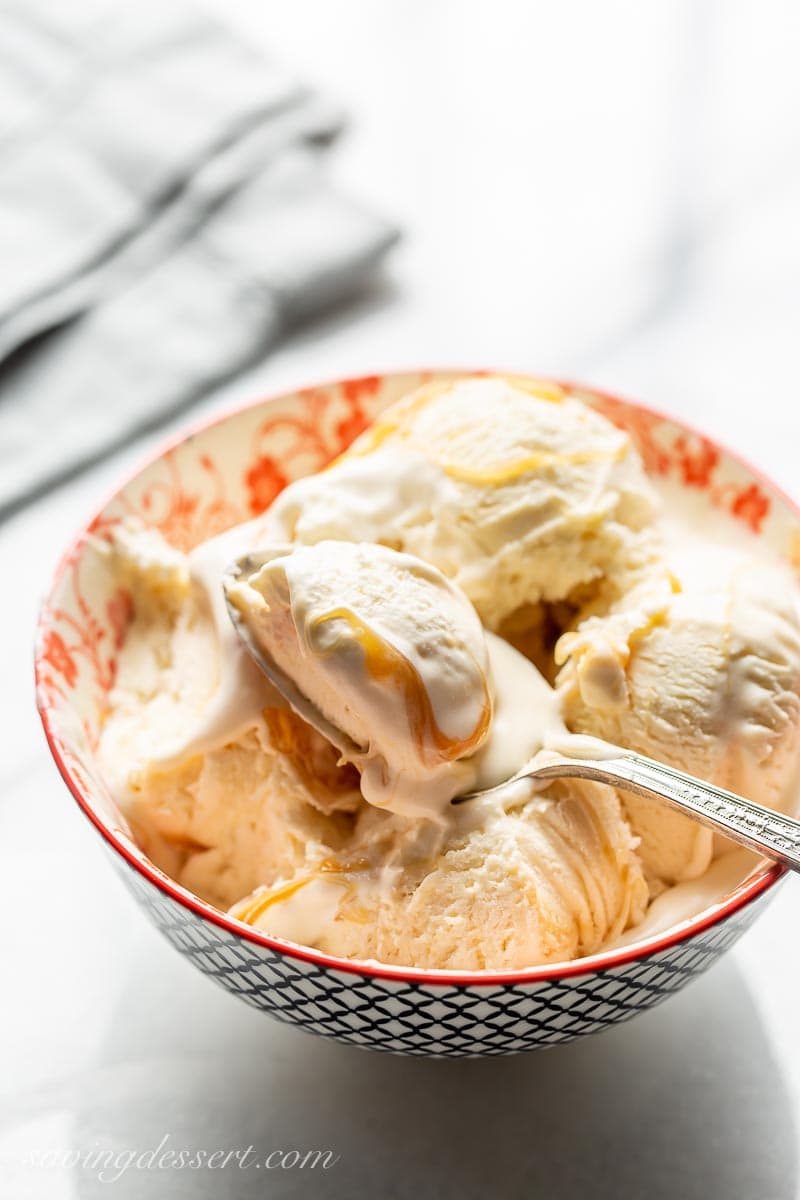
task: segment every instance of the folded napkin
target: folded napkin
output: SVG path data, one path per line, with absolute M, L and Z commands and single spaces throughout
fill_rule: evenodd
M 205 13 L 172 0 L 124 6 L 74 0 L 66 7 L 27 0 L 0 13 L 0 303 L 0 514 L 167 415 L 260 356 L 290 320 L 349 295 L 361 285 L 396 237 L 395 228 L 334 191 L 320 169 L 321 148 L 343 124 L 338 108 L 267 63 Z

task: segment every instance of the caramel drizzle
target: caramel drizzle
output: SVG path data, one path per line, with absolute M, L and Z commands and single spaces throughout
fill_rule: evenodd
M 288 899 L 313 880 L 319 877 L 319 871 L 312 874 L 302 876 L 283 884 L 257 891 L 241 902 L 230 911 L 236 919 L 248 924 L 254 924 L 268 908 L 275 904 Z
M 425 385 L 391 407 L 387 415 L 362 434 L 357 443 L 328 465 L 333 466 L 343 458 L 367 456 L 375 451 L 389 438 L 397 436 L 411 445 L 455 480 L 480 486 L 491 486 L 512 482 L 528 472 L 564 465 L 578 465 L 591 462 L 620 460 L 629 449 L 625 442 L 615 448 L 601 451 L 590 450 L 561 454 L 538 452 L 523 455 L 508 462 L 474 468 L 438 455 L 414 436 L 413 419 L 426 407 L 453 389 L 455 381 L 441 381 Z M 552 403 L 562 403 L 567 393 L 558 385 L 517 376 L 493 376 L 503 380 L 515 389 L 526 393 L 534 398 Z M 470 428 L 466 426 L 459 432 L 466 433 Z
M 250 894 L 231 908 L 230 914 L 244 923 L 253 925 L 271 907 L 289 899 L 309 884 L 327 875 L 347 876 L 367 869 L 368 864 L 364 861 L 343 864 L 331 859 L 325 859 L 314 870 L 287 882 L 268 887 L 260 888 Z
M 399 650 L 382 638 L 351 610 L 344 606 L 339 606 L 313 620 L 312 629 L 316 630 L 320 625 L 335 620 L 342 620 L 347 624 L 364 653 L 367 672 L 376 681 L 398 681 L 403 692 L 412 738 L 422 758 L 427 739 L 431 740 L 442 758 L 449 761 L 463 757 L 475 751 L 486 735 L 491 719 L 491 702 L 486 679 L 481 671 L 484 700 L 479 720 L 471 734 L 466 738 L 449 737 L 442 732 L 435 718 L 427 690 L 417 669 Z
M 453 479 L 478 485 L 498 485 L 511 482 L 532 471 L 563 465 L 579 465 L 592 462 L 621 460 L 627 452 L 627 445 L 623 444 L 617 448 L 601 451 L 579 451 L 561 454 L 549 453 L 533 453 L 508 462 L 480 468 L 472 468 L 462 464 L 441 459 L 435 460 L 445 473 Z
M 306 722 L 291 710 L 267 708 L 261 711 L 269 733 L 270 744 L 288 759 L 306 788 L 311 792 L 316 792 L 322 787 L 330 795 L 340 795 L 350 791 L 358 791 L 359 777 L 357 770 L 352 764 L 339 762 L 339 753 L 320 735 L 315 733 Z
M 424 385 L 410 395 L 391 405 L 387 413 L 374 423 L 358 438 L 356 443 L 332 461 L 325 469 L 329 469 L 343 459 L 354 457 L 365 457 L 377 450 L 388 438 L 396 434 L 409 436 L 412 418 L 429 404 L 453 388 L 452 382 L 439 382 Z

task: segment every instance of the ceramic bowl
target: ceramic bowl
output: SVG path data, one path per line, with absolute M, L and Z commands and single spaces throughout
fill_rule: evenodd
M 194 430 L 169 446 L 116 492 L 78 536 L 60 564 L 39 621 L 36 655 L 38 704 L 48 743 L 65 783 L 111 853 L 112 862 L 147 917 L 197 968 L 234 994 L 283 1021 L 353 1044 L 412 1055 L 471 1056 L 508 1054 L 562 1042 L 597 1031 L 659 1003 L 713 963 L 741 935 L 767 903 L 784 873 L 780 867 L 765 865 L 703 913 L 641 943 L 572 962 L 509 972 L 436 972 L 339 959 L 268 936 L 225 915 L 178 885 L 148 860 L 135 843 L 96 766 L 96 750 L 106 700 L 131 607 L 129 595 L 111 575 L 96 546 L 120 520 L 134 513 L 182 549 L 262 511 L 289 481 L 318 469 L 343 450 L 383 407 L 427 379 L 456 377 L 460 372 L 430 371 L 347 379 L 263 400 Z M 698 504 L 724 509 L 796 565 L 800 555 L 800 512 L 774 485 L 713 441 L 675 421 L 621 398 L 570 385 L 588 402 L 630 433 L 649 473 L 692 491 Z

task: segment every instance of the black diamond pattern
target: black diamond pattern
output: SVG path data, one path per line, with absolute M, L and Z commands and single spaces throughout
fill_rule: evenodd
M 745 931 L 774 892 L 774 888 L 743 909 L 688 941 L 638 961 L 582 976 L 516 985 L 458 986 L 422 985 L 334 970 L 284 955 L 234 936 L 179 904 L 115 855 L 113 861 L 129 889 L 167 939 L 205 973 L 250 1004 L 287 1023 L 352 1044 L 401 1054 L 456 1057 L 509 1054 L 567 1041 L 627 1019 L 661 1002 L 711 965 Z

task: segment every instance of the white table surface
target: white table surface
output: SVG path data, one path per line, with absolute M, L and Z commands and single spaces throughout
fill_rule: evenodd
M 0 878 L 4 960 L 0 1088 L 0 1192 L 10 1197 L 140 1197 L 358 1196 L 693 1197 L 747 1200 L 796 1196 L 800 1077 L 796 880 L 785 883 L 767 913 L 726 959 L 663 1007 L 610 1032 L 541 1054 L 487 1061 L 416 1061 L 360 1052 L 284 1027 L 230 997 L 184 962 L 140 916 L 50 763 L 32 703 L 31 642 L 36 609 L 57 558 L 79 521 L 163 433 L 128 447 L 0 526 L 3 752 L 0 758 Z M 797 495 L 800 146 L 797 7 L 788 3 L 550 4 L 295 0 L 288 5 L 216 0 L 241 29 L 346 102 L 354 123 L 330 164 L 342 184 L 397 217 L 408 233 L 370 297 L 298 333 L 259 367 L 199 405 L 194 416 L 294 383 L 388 366 L 481 364 L 559 373 L 620 390 L 699 423 L 745 453 Z M 340 1158 L 329 1170 L 126 1171 L 113 1185 L 87 1170 L 29 1165 L 29 1157 L 68 1148 L 148 1151 L 167 1134 L 174 1149 L 331 1149 Z

